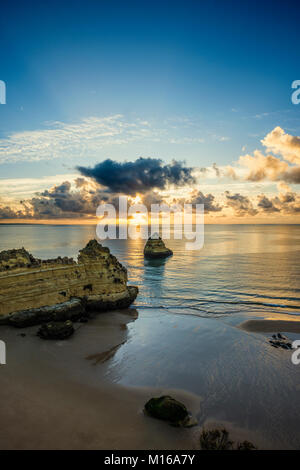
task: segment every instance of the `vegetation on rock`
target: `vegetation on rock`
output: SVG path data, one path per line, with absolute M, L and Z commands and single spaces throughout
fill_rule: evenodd
M 252 443 L 248 441 L 244 441 L 240 443 L 238 443 L 234 447 L 234 441 L 229 439 L 229 432 L 225 428 L 221 429 L 217 429 L 207 430 L 203 429 L 200 435 L 200 446 L 201 450 L 255 450 L 256 448 Z

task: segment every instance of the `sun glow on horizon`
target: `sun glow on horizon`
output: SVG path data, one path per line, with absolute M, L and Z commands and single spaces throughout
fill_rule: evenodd
M 134 196 L 127 196 L 128 200 L 132 205 L 135 204 L 140 204 L 142 203 L 142 199 L 141 195 L 137 194 L 135 195 L 137 196 L 132 197 Z

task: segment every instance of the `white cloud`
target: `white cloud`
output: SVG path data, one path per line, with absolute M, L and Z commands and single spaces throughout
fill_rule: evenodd
M 261 140 L 262 145 L 266 147 L 267 151 L 271 151 L 280 156 L 280 158 L 271 154 L 265 154 L 259 150 L 255 150 L 252 155 L 248 154 L 241 156 L 238 161 L 238 165 L 228 166 L 227 174 L 233 178 L 240 178 L 242 175 L 240 169 L 246 170 L 246 174 L 244 175 L 244 179 L 250 181 L 261 181 L 266 180 L 271 181 L 300 184 L 300 137 L 287 134 L 281 127 L 277 126 Z
M 180 138 L 171 138 L 169 142 L 172 144 L 192 144 L 203 143 L 206 141 L 202 138 L 195 138 L 187 137 L 184 137 Z
M 268 134 L 266 136 L 261 142 L 267 149 L 283 156 L 284 159 L 292 163 L 296 164 L 300 164 L 300 137 L 287 134 L 281 127 L 277 126 Z
M 75 123 L 66 123 L 58 121 L 44 123 L 46 128 L 42 129 L 11 133 L 7 137 L 0 139 L 0 163 L 27 161 L 32 162 L 62 158 L 76 158 L 95 157 L 99 155 L 99 149 L 110 146 L 117 146 L 129 144 L 135 142 L 145 142 L 173 144 L 187 146 L 201 144 L 205 141 L 197 131 L 197 135 L 191 135 L 191 130 L 185 130 L 191 125 L 186 118 L 178 122 L 181 133 L 174 133 L 173 127 L 168 120 L 164 124 L 157 122 L 155 126 L 147 120 L 138 118 L 131 120 L 125 119 L 123 115 L 118 114 L 113 116 L 103 117 L 89 117 Z M 219 140 L 228 140 L 225 136 Z
M 37 192 L 41 192 L 49 188 L 49 185 L 53 185 L 63 183 L 63 181 L 68 180 L 73 181 L 78 178 L 78 174 L 65 174 L 61 175 L 57 175 L 33 178 L 0 178 L 0 196 L 2 200 L 10 201 L 14 200 L 16 201 L 30 197 Z
M 122 115 L 115 115 L 103 118 L 95 117 L 86 118 L 77 123 L 71 123 L 55 122 L 47 123 L 48 128 L 37 130 L 12 133 L 6 138 L 0 140 L 0 163 L 22 161 L 34 161 L 47 160 L 55 158 L 78 157 L 93 154 L 100 148 L 109 145 L 120 145 L 139 140 L 155 137 L 159 131 L 151 129 L 148 122 L 136 120 L 135 122 L 126 122 Z

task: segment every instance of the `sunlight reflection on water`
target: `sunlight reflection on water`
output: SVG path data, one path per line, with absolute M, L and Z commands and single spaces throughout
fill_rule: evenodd
M 145 261 L 143 255 L 144 240 L 111 240 L 103 241 L 128 269 L 129 283 L 140 286 L 140 292 L 136 304 L 141 307 L 156 307 L 184 309 L 186 313 L 204 315 L 234 314 L 249 310 L 260 312 L 300 314 L 300 265 L 299 261 L 300 241 L 300 226 L 294 225 L 206 225 L 205 230 L 205 244 L 203 249 L 198 251 L 185 251 L 185 240 L 170 240 L 165 243 L 174 251 L 173 257 L 159 261 Z M 36 256 L 48 258 L 59 255 L 76 257 L 79 251 L 91 238 L 95 238 L 95 226 L 0 225 L 0 250 L 24 246 Z

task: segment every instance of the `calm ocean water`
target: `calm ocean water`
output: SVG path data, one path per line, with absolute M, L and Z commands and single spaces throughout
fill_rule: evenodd
M 245 312 L 287 313 L 296 315 L 300 313 L 300 225 L 206 225 L 205 230 L 205 240 L 204 249 L 197 251 L 185 251 L 185 240 L 172 240 L 165 242 L 174 252 L 174 256 L 164 261 L 144 261 L 143 252 L 144 240 L 103 241 L 128 269 L 129 283 L 140 286 L 140 293 L 135 305 L 142 309 L 160 308 L 168 309 L 170 313 L 181 313 L 202 316 L 228 315 Z M 0 225 L 0 250 L 15 248 L 23 246 L 37 257 L 72 256 L 76 257 L 79 249 L 83 247 L 89 239 L 96 237 L 94 226 Z

